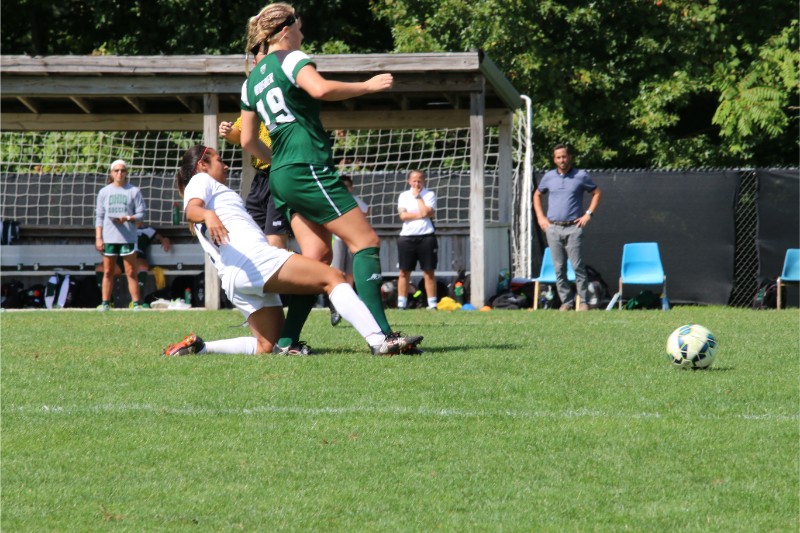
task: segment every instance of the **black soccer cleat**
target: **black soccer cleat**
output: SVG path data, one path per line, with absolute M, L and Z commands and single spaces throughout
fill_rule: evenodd
M 406 355 L 416 355 L 422 352 L 417 349 L 417 344 L 423 340 L 423 336 L 403 336 L 398 332 L 393 332 L 386 336 L 385 340 L 379 345 L 371 347 L 372 354 L 379 356 Z
M 273 354 L 295 356 L 303 356 L 314 355 L 313 350 L 303 341 L 299 341 L 287 347 L 281 347 L 275 344 L 272 351 Z

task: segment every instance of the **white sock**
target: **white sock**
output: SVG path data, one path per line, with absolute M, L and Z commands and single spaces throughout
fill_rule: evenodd
M 407 297 L 398 296 L 398 300 L 397 307 L 402 309 L 406 308 L 407 304 Z
M 255 337 L 242 337 L 205 342 L 205 347 L 198 354 L 210 353 L 208 354 L 238 354 L 255 355 L 257 350 L 257 342 Z
M 341 316 L 351 324 L 365 339 L 370 346 L 375 346 L 382 343 L 385 337 L 375 319 L 366 306 L 358 297 L 352 288 L 348 283 L 341 283 L 333 289 L 329 295 L 329 299 Z
M 429 308 L 438 306 L 437 305 L 437 298 L 435 297 L 430 297 L 427 299 L 427 303 Z

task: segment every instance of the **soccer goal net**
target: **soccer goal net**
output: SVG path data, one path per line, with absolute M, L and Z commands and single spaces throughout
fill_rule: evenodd
M 172 225 L 172 205 L 180 200 L 173 180 L 184 150 L 203 141 L 201 132 L 161 132 L 116 131 L 108 132 L 0 132 L 0 193 L 3 219 L 19 221 L 21 225 L 93 227 L 96 195 L 106 183 L 110 163 L 117 159 L 124 159 L 130 168 L 129 181 L 142 190 L 148 208 L 147 222 L 158 227 Z M 379 130 L 339 130 L 332 132 L 333 158 L 340 172 L 353 177 L 356 194 L 371 206 L 370 221 L 376 228 L 398 226 L 396 205 L 398 196 L 407 186 L 407 173 L 416 168 L 427 173 L 427 186 L 437 194 L 437 226 L 469 230 L 470 164 L 470 130 L 466 128 L 449 129 Z M 525 194 L 515 191 L 525 183 L 519 178 L 525 158 L 527 126 L 523 112 L 515 117 L 513 184 L 515 189 L 512 213 L 500 213 L 498 169 L 498 128 L 487 128 L 485 136 L 485 220 L 490 223 L 506 220 L 519 221 L 520 206 L 525 209 Z M 230 166 L 229 185 L 237 191 L 242 185 L 242 165 L 250 163 L 239 148 L 220 139 L 219 150 L 222 158 Z M 518 222 L 512 222 L 512 244 L 518 231 Z

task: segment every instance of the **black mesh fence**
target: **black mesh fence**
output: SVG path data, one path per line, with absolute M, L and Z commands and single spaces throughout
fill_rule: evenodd
M 756 233 L 758 217 L 757 207 L 758 195 L 758 182 L 755 170 L 743 171 L 740 180 L 735 213 L 736 242 L 734 260 L 734 282 L 729 303 L 734 306 L 745 306 L 749 305 L 757 289 L 758 256 L 756 244 Z
M 704 170 L 683 171 L 593 170 L 590 174 L 603 192 L 601 207 L 584 234 L 584 260 L 599 272 L 613 289 L 617 287 L 623 244 L 631 242 L 658 242 L 667 279 L 668 293 L 673 303 L 749 306 L 761 280 L 776 278 L 780 273 L 786 249 L 800 247 L 800 221 L 798 214 L 800 203 L 800 169 L 734 169 Z M 533 234 L 534 257 L 540 258 L 547 241 L 538 229 Z M 797 291 L 790 290 L 787 295 L 790 306 L 797 301 Z M 532 272 L 538 272 L 540 265 L 534 263 Z
M 775 279 L 782 271 L 787 248 L 800 248 L 800 172 L 796 169 L 756 169 L 758 187 L 756 243 L 758 258 L 757 280 Z M 798 293 L 797 286 L 789 288 L 785 295 L 785 302 L 792 307 L 798 305 Z

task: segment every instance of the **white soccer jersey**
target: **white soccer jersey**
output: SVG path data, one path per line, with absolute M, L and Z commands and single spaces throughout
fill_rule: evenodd
M 215 180 L 205 172 L 193 176 L 184 190 L 184 211 L 190 199 L 197 198 L 205 202 L 205 208 L 213 210 L 229 233 L 229 242 L 218 246 L 207 238 L 204 224 L 194 224 L 197 236 L 203 248 L 210 256 L 219 272 L 226 267 L 240 267 L 249 260 L 248 255 L 261 244 L 268 245 L 265 235 L 247 212 L 243 201 L 239 194 Z

